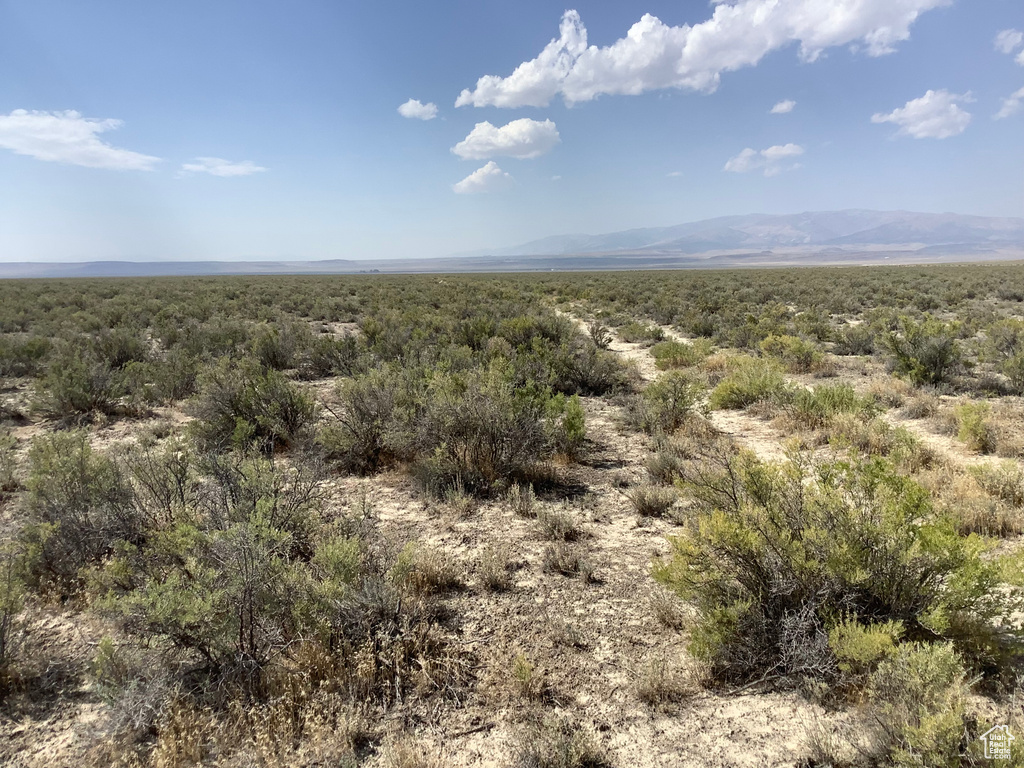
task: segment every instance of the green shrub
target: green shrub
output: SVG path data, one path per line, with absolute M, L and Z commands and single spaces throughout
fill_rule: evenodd
M 1024 352 L 1020 352 L 1002 362 L 1002 371 L 1008 378 L 1012 387 L 1019 392 L 1024 390 Z
M 44 362 L 52 346 L 50 339 L 42 336 L 29 336 L 1 334 L 0 339 L 0 377 L 11 377 L 34 376 L 43 368 Z
M 1009 651 L 995 625 L 1003 622 L 1022 600 L 1018 589 L 1000 589 L 1000 565 L 982 556 L 985 548 L 979 537 L 959 535 L 952 519 L 933 511 L 926 492 L 883 460 L 825 463 L 811 467 L 798 460 L 779 466 L 762 464 L 748 454 L 724 454 L 719 462 L 688 471 L 681 484 L 701 501 L 686 532 L 672 539 L 673 557 L 656 565 L 655 578 L 692 603 L 698 615 L 690 643 L 693 654 L 708 662 L 718 677 L 745 682 L 768 674 L 836 679 L 840 663 L 828 640 L 839 622 L 852 620 L 867 626 L 898 621 L 909 640 L 949 639 L 980 668 L 996 672 Z
M 107 362 L 98 358 L 87 348 L 64 345 L 56 349 L 43 377 L 36 381 L 32 406 L 35 411 L 46 417 L 65 423 L 84 421 L 98 414 L 115 415 L 120 410 L 121 399 L 127 392 L 124 373 L 111 367 Z
M 588 332 L 595 345 L 600 349 L 604 350 L 608 349 L 613 339 L 612 335 L 608 328 L 604 324 L 599 321 L 595 320 L 588 325 Z
M 650 384 L 632 404 L 630 417 L 632 422 L 649 434 L 674 432 L 695 416 L 705 412 L 702 402 L 705 390 L 703 385 L 683 371 L 674 370 L 667 372 Z
M 315 420 L 314 402 L 278 371 L 261 368 L 250 362 L 232 363 L 223 359 L 220 364 L 207 371 L 201 378 L 200 392 L 189 407 L 195 419 L 190 428 L 201 449 L 220 451 L 251 446 L 267 453 L 283 448 L 310 436 Z
M 123 370 L 131 363 L 146 362 L 150 357 L 150 347 L 139 330 L 120 327 L 102 330 L 98 335 L 93 338 L 87 346 L 93 353 L 95 358 L 115 370 Z
M 417 458 L 414 470 L 423 486 L 436 495 L 443 495 L 444 489 L 461 482 L 470 492 L 487 491 L 497 480 L 513 480 L 524 477 L 537 462 L 549 456 L 554 448 L 551 437 L 549 398 L 544 392 L 513 386 L 507 368 L 494 366 L 485 373 L 462 376 L 437 375 L 429 384 L 416 425 L 415 447 Z
M 664 333 L 662 329 L 657 326 L 634 321 L 630 321 L 617 329 L 618 334 L 622 340 L 628 343 L 658 342 L 664 339 Z
M 19 462 L 17 451 L 18 440 L 9 432 L 2 432 L 0 436 L 0 494 L 15 491 L 20 487 Z
M 548 417 L 553 423 L 554 433 L 553 437 L 554 449 L 559 453 L 572 460 L 578 460 L 583 453 L 586 437 L 585 415 L 579 395 L 574 395 L 567 399 L 560 395 L 551 400 Z
M 674 489 L 651 485 L 639 485 L 630 490 L 626 494 L 636 513 L 642 517 L 664 517 L 676 503 L 678 497 Z
M 943 382 L 962 365 L 963 355 L 957 337 L 959 329 L 957 325 L 944 323 L 926 314 L 920 323 L 904 316 L 899 319 L 897 330 L 890 332 L 884 337 L 885 345 L 891 356 L 894 372 L 915 384 L 938 384 Z
M 172 403 L 189 397 L 197 391 L 200 360 L 180 347 L 175 347 L 165 353 L 162 357 L 145 362 L 131 362 L 125 368 L 125 378 L 128 389 L 137 398 L 147 403 Z
M 0 701 L 7 691 L 11 668 L 24 631 L 24 627 L 20 618 L 26 592 L 23 575 L 24 563 L 12 545 L 0 546 Z
M 147 534 L 146 520 L 135 505 L 132 489 L 113 461 L 92 449 L 84 432 L 68 432 L 37 438 L 30 447 L 25 508 L 29 522 L 23 534 L 32 556 L 31 567 L 34 579 L 42 586 L 68 595 L 82 586 L 82 568 L 99 564 L 120 542 L 141 543 Z
M 852 619 L 846 619 L 835 624 L 828 633 L 828 645 L 836 659 L 838 668 L 847 680 L 856 685 L 861 686 L 881 661 L 893 655 L 904 632 L 902 624 L 897 621 L 889 621 L 868 625 L 864 625 Z
M 363 369 L 357 340 L 355 336 L 346 336 L 340 339 L 327 335 L 322 335 L 315 338 L 299 351 L 296 363 L 300 378 L 308 380 L 336 376 L 350 376 Z
M 866 324 L 848 325 L 838 333 L 833 351 L 838 355 L 848 356 L 873 354 L 875 350 L 875 336 L 870 326 Z
M 835 385 L 822 385 L 810 390 L 802 388 L 795 390 L 789 410 L 797 421 L 805 427 L 813 429 L 824 427 L 837 414 L 854 414 L 866 420 L 873 418 L 878 409 L 870 398 L 860 398 L 850 384 L 837 384 Z
M 764 355 L 777 359 L 790 373 L 805 373 L 810 372 L 821 363 L 823 357 L 822 353 L 815 344 L 797 337 L 786 335 L 777 336 L 771 335 L 761 341 L 759 348 Z
M 257 331 L 252 343 L 253 354 L 255 358 L 263 367 L 279 370 L 296 368 L 300 350 L 308 347 L 313 343 L 312 331 L 306 323 L 279 323 L 267 326 Z
M 650 349 L 659 369 L 682 368 L 689 367 L 699 364 L 711 354 L 712 348 L 711 341 L 704 339 L 698 339 L 688 342 L 682 342 L 674 340 L 668 340 L 657 343 Z
M 356 378 L 344 381 L 337 387 L 338 405 L 327 409 L 331 419 L 318 438 L 329 458 L 338 462 L 344 470 L 360 474 L 369 474 L 389 465 L 400 455 L 401 449 L 396 436 L 399 426 L 396 410 L 400 408 L 402 396 L 399 382 L 393 374 L 384 370 L 374 370 Z
M 787 402 L 791 396 L 791 391 L 785 380 L 782 372 L 777 365 L 769 361 L 750 358 L 739 358 L 729 373 L 718 384 L 711 393 L 709 401 L 711 409 L 741 409 L 758 402 L 778 404 Z
M 547 371 L 537 367 L 537 360 L 527 361 L 534 370 L 535 376 L 527 376 L 526 380 L 549 381 L 552 389 L 561 393 L 599 396 L 627 388 L 626 370 L 614 354 L 601 349 L 589 341 L 577 336 L 572 341 L 564 343 L 551 353 L 550 359 L 545 361 Z M 540 355 L 542 360 L 547 355 Z
M 991 453 L 995 450 L 997 442 L 995 428 L 987 418 L 991 410 L 987 403 L 964 403 L 955 407 L 954 414 L 958 428 L 957 438 L 973 451 L 985 454 Z
M 868 685 L 868 718 L 873 734 L 872 751 L 876 760 L 885 764 L 900 766 L 930 766 L 954 768 L 963 765 L 962 758 L 973 735 L 967 722 L 966 703 L 968 692 L 966 670 L 952 645 L 944 643 L 930 644 L 910 643 L 902 646 L 879 664 Z

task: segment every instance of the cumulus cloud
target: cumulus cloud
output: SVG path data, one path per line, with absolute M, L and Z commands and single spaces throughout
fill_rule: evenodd
M 893 52 L 895 44 L 908 38 L 910 27 L 922 12 L 949 4 L 950 0 L 768 0 L 741 0 L 716 3 L 711 18 L 695 25 L 670 26 L 647 13 L 623 37 L 607 47 L 587 46 L 587 31 L 575 9 L 564 12 L 559 37 L 552 39 L 537 57 L 521 64 L 507 77 L 488 75 L 479 78 L 475 88 L 463 90 L 455 106 L 544 107 L 559 93 L 567 103 L 586 101 L 603 94 L 639 94 L 650 90 L 670 88 L 710 91 L 717 89 L 722 73 L 756 65 L 766 54 L 798 42 L 801 59 L 814 62 L 826 48 L 856 44 L 873 57 Z
M 453 190 L 459 194 L 472 194 L 489 192 L 504 186 L 513 179 L 508 173 L 502 171 L 494 161 L 490 161 L 453 186 Z
M 161 158 L 111 146 L 100 139 L 98 134 L 119 128 L 123 124 L 122 120 L 85 118 L 75 110 L 49 112 L 18 109 L 7 115 L 0 114 L 0 147 L 41 160 L 95 168 L 122 170 L 152 170 Z
M 804 148 L 792 142 L 784 145 L 775 145 L 759 151 L 747 147 L 737 155 L 727 161 L 723 169 L 728 172 L 743 173 L 762 169 L 765 176 L 773 176 L 785 170 L 791 170 L 797 168 L 800 164 L 789 162 L 794 158 L 804 154 Z
M 507 78 L 491 75 L 485 75 L 479 79 L 474 91 L 463 90 L 455 103 L 456 107 L 468 105 L 481 106 L 490 105 L 501 107 L 546 106 L 554 95 L 559 92 L 577 60 L 587 50 L 587 34 L 579 15 L 574 9 L 565 12 L 560 24 L 560 36 L 549 43 L 535 59 L 521 64 Z
M 944 139 L 961 134 L 965 131 L 971 119 L 971 114 L 962 109 L 957 102 L 966 102 L 972 100 L 969 93 L 958 95 L 943 89 L 938 91 L 928 90 L 922 97 L 908 101 L 903 107 L 895 109 L 888 114 L 876 113 L 870 118 L 873 123 L 891 122 L 899 126 L 898 135 L 907 135 L 917 139 L 926 138 Z
M 397 111 L 402 116 L 406 118 L 424 120 L 424 121 L 433 119 L 437 116 L 438 110 L 436 104 L 432 103 L 423 104 L 418 100 L 410 98 L 410 99 L 398 107 Z
M 229 177 L 246 176 L 265 171 L 264 167 L 258 166 L 252 161 L 232 162 L 221 158 L 211 157 L 197 157 L 190 163 L 183 164 L 181 170 L 182 174 L 193 173 L 204 173 L 220 177 Z
M 1024 103 L 1024 87 L 1016 91 L 1006 98 L 1002 99 L 1002 105 L 1000 110 L 992 117 L 995 119 L 1003 119 L 1017 113 L 1021 108 Z
M 796 104 L 796 102 L 792 100 L 784 100 L 775 104 L 770 111 L 771 114 L 786 114 L 792 111 Z
M 550 120 L 538 121 L 522 117 L 499 128 L 486 121 L 476 124 L 467 137 L 452 148 L 453 153 L 465 159 L 485 159 L 496 156 L 506 156 L 523 159 L 535 158 L 548 152 L 561 140 L 555 123 Z
M 1024 43 L 1024 32 L 1014 29 L 1008 29 L 998 32 L 994 39 L 994 46 L 1000 53 L 1009 54 Z

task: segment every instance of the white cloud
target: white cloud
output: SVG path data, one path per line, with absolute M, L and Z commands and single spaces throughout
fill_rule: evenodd
M 801 166 L 796 163 L 789 163 L 791 159 L 803 154 L 804 150 L 801 146 L 791 143 L 784 145 L 775 145 L 759 151 L 747 147 L 737 155 L 726 162 L 723 170 L 738 173 L 742 173 L 763 169 L 764 176 L 773 176 L 785 170 L 792 170 Z
M 887 114 L 877 113 L 870 118 L 873 123 L 891 122 L 901 127 L 896 135 L 908 135 L 918 139 L 925 138 L 945 139 L 965 132 L 972 115 L 959 107 L 957 102 L 967 102 L 972 100 L 969 93 L 960 95 L 953 94 L 943 89 L 938 91 L 928 90 L 922 97 L 908 101 L 903 107 L 898 108 Z
M 496 156 L 506 156 L 524 159 L 534 158 L 549 152 L 560 140 L 556 125 L 551 120 L 539 121 L 521 117 L 499 128 L 486 121 L 477 124 L 465 139 L 452 148 L 452 152 L 465 159 L 484 159 Z
M 1024 50 L 1021 50 L 1015 58 L 1015 62 L 1020 65 L 1024 67 Z
M 480 106 L 489 105 L 501 107 L 546 106 L 554 95 L 558 93 L 577 59 L 587 49 L 587 34 L 579 15 L 574 9 L 564 12 L 560 25 L 560 37 L 550 41 L 537 58 L 519 65 L 508 78 L 489 75 L 480 78 L 474 91 L 463 90 L 455 103 L 456 107 L 468 105 Z
M 460 194 L 471 194 L 489 192 L 506 185 L 513 178 L 507 173 L 502 171 L 494 161 L 490 161 L 461 181 L 453 185 L 453 190 Z
M 212 157 L 196 157 L 192 163 L 182 164 L 181 173 L 205 173 L 220 177 L 233 177 L 250 175 L 268 170 L 266 168 L 258 166 L 252 161 L 232 162 L 224 159 Z
M 550 42 L 537 58 L 520 64 L 508 77 L 489 75 L 479 78 L 474 90 L 463 90 L 455 106 L 544 107 L 559 93 L 569 103 L 591 100 L 602 94 L 638 94 L 651 90 L 669 88 L 714 91 L 722 73 L 757 64 L 766 54 L 799 42 L 801 59 L 813 62 L 828 47 L 857 44 L 864 47 L 869 55 L 878 56 L 892 52 L 896 43 L 908 38 L 910 27 L 921 13 L 948 4 L 951 0 L 741 0 L 715 3 L 711 18 L 695 25 L 669 26 L 647 13 L 621 38 L 608 47 L 587 46 L 587 32 L 576 10 L 566 11 L 561 21 L 559 37 Z
M 397 110 L 400 115 L 406 118 L 424 120 L 424 121 L 433 119 L 437 116 L 438 110 L 436 104 L 432 103 L 423 104 L 419 100 L 411 99 L 399 106 Z
M 993 116 L 993 119 L 1003 119 L 1017 113 L 1021 108 L 1024 103 L 1024 87 L 1016 91 L 1006 98 L 1002 99 L 1002 103 L 1000 111 Z
M 123 124 L 121 120 L 85 118 L 73 110 L 51 112 L 17 109 L 6 115 L 0 114 L 0 147 L 41 160 L 63 163 L 87 167 L 120 170 L 152 170 L 160 158 L 114 147 L 99 139 L 98 134 L 119 128 Z
M 796 104 L 796 102 L 792 100 L 784 100 L 775 104 L 770 111 L 770 114 L 786 114 L 792 111 Z
M 994 46 L 1000 53 L 1009 54 L 1024 43 L 1024 32 L 1014 29 L 1007 29 L 999 32 L 994 39 Z
M 670 178 L 674 178 L 683 176 L 683 173 L 680 171 L 673 171 L 666 174 L 666 176 Z

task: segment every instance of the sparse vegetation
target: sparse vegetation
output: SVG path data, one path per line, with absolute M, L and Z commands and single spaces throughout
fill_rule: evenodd
M 792 393 L 779 367 L 775 364 L 766 360 L 746 358 L 738 358 L 733 365 L 731 371 L 718 384 L 711 393 L 709 402 L 712 409 L 742 409 L 755 403 L 764 402 L 772 404 L 780 404 L 788 401 Z
M 44 745 L 54 764 L 156 766 L 430 766 L 462 761 L 466 744 L 520 766 L 618 766 L 628 754 L 620 727 L 642 707 L 669 711 L 682 703 L 701 732 L 718 726 L 709 704 L 736 690 L 735 711 L 762 706 L 767 688 L 790 688 L 782 716 L 765 714 L 781 735 L 757 737 L 766 761 L 806 759 L 833 765 L 976 765 L 975 744 L 1019 669 L 1020 545 L 1024 516 L 1020 305 L 1013 292 L 1024 266 L 969 266 L 728 271 L 673 273 L 386 276 L 0 282 L 0 682 L 7 720 L 0 724 L 0 763 Z M 727 760 L 713 742 L 684 746 L 672 728 L 651 732 L 651 746 L 686 759 Z M 792 754 L 810 699 L 828 726 L 801 755 Z M 741 713 L 728 744 L 750 748 Z M 428 722 L 430 741 L 409 735 Z

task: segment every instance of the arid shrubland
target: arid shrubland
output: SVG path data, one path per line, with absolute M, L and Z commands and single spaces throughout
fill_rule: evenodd
M 672 541 L 673 555 L 655 566 L 656 578 L 694 606 L 698 614 L 692 630 L 691 652 L 708 663 L 718 679 L 744 683 L 759 678 L 841 680 L 846 647 L 836 642 L 836 627 L 857 627 L 853 633 L 882 633 L 905 641 L 951 642 L 975 669 L 994 674 L 1004 669 L 1015 645 L 1006 621 L 1021 601 L 1019 590 L 998 588 L 1006 575 L 998 562 L 982 556 L 987 546 L 979 537 L 960 535 L 952 518 L 935 510 L 924 490 L 880 458 L 810 463 L 797 457 L 785 465 L 764 464 L 749 454 L 723 446 L 683 469 L 680 484 L 694 504 L 690 523 Z

